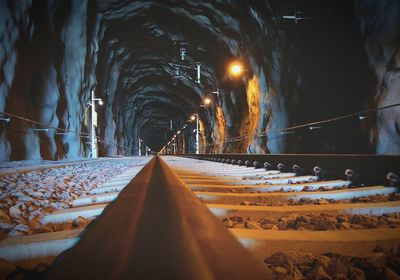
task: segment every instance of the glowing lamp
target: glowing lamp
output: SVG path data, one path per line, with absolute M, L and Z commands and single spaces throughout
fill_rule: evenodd
M 204 101 L 204 105 L 206 105 L 206 106 L 211 104 L 212 100 L 209 98 L 205 98 Z
M 237 76 L 241 75 L 242 71 L 243 71 L 243 67 L 241 63 L 239 62 L 234 62 L 230 64 L 229 69 L 229 73 L 233 76 Z

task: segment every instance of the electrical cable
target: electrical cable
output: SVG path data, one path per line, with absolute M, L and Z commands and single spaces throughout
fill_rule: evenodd
M 59 128 L 40 122 L 23 117 L 17 115 L 12 113 L 2 112 L 0 112 L 0 114 L 7 116 L 11 118 L 14 118 L 27 122 L 42 126 L 42 127 L 47 128 L 55 129 L 57 133 L 57 131 L 59 131 L 65 133 L 72 133 L 77 134 L 81 137 L 89 138 L 91 134 L 63 128 Z M 103 138 L 101 138 L 98 136 L 96 136 L 96 139 L 103 143 L 108 144 L 112 144 L 122 148 L 129 149 L 129 146 L 127 146 L 121 145 L 115 142 L 108 141 Z M 21 131 L 17 131 L 20 133 L 22 133 Z M 10 131 L 17 132 L 12 130 Z M 27 132 L 23 132 L 24 133 L 28 133 Z
M 324 124 L 336 121 L 350 118 L 361 115 L 386 109 L 395 107 L 400 106 L 400 103 L 393 104 L 381 107 L 369 109 L 336 117 L 331 118 L 323 120 L 311 122 L 303 124 L 285 128 L 280 129 L 268 130 L 264 132 L 256 133 L 250 135 L 248 134 L 227 139 L 224 141 L 211 143 L 206 146 L 217 145 L 230 142 L 238 142 L 242 141 L 250 136 L 252 137 L 261 136 L 265 136 L 270 133 L 277 133 L 277 132 L 281 133 L 291 131 L 293 131 L 297 129 L 306 127 L 310 127 L 314 125 Z

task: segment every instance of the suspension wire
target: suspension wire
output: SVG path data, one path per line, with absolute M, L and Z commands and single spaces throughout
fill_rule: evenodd
M 279 129 L 267 130 L 264 132 L 250 134 L 246 134 L 241 136 L 233 137 L 221 142 L 214 142 L 207 145 L 206 147 L 222 143 L 223 144 L 231 142 L 239 142 L 243 141 L 249 137 L 264 136 L 270 133 L 275 133 L 279 132 L 281 133 L 286 132 L 290 132 L 300 128 L 309 127 L 315 125 L 324 124 L 336 121 L 350 118 L 361 115 L 386 109 L 395 107 L 400 106 L 400 103 L 397 103 L 389 105 L 365 110 L 344 115 L 323 120 L 311 122 L 294 126 Z
M 0 112 L 0 114 L 5 115 L 11 118 L 15 118 L 27 122 L 42 126 L 42 128 L 46 128 L 55 129 L 57 133 L 58 131 L 64 133 L 72 133 L 77 134 L 84 138 L 88 138 L 90 137 L 90 133 L 81 132 L 74 130 L 64 128 L 60 128 L 53 126 L 40 122 L 23 117 L 17 115 L 12 113 L 2 112 Z M 129 149 L 129 146 L 127 146 L 121 145 L 115 142 L 106 140 L 107 139 L 96 136 L 96 138 L 99 142 L 107 144 L 112 144 L 125 149 Z M 28 133 L 26 132 L 22 132 L 22 131 L 18 133 Z M 16 132 L 18 131 L 13 131 Z

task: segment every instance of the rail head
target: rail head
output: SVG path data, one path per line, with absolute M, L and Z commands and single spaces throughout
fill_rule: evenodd
M 101 216 L 86 229 L 75 246 L 58 257 L 50 269 L 47 278 L 52 279 L 68 279 L 78 276 L 85 279 L 123 279 L 127 278 L 138 279 L 273 279 L 271 271 L 250 254 L 208 209 L 191 192 L 159 156 L 155 156 L 141 172 L 128 184 L 115 201 L 108 205 Z

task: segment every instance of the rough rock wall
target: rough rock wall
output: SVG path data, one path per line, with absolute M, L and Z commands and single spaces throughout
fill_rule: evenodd
M 370 65 L 374 70 L 377 82 L 374 99 L 374 103 L 377 108 L 400 103 L 400 2 L 395 0 L 387 0 L 383 1 L 375 0 L 358 0 L 355 4 L 355 10 L 360 22 L 360 28 L 365 40 L 365 46 L 368 56 Z M 395 107 L 386 110 L 378 111 L 376 117 L 376 128 L 372 130 L 371 137 L 372 143 L 378 154 L 400 154 L 400 107 Z
M 65 19 L 65 22 L 61 28 L 60 33 L 60 39 L 64 46 L 60 68 L 60 85 L 61 96 L 65 97 L 64 109 L 61 104 L 59 111 L 61 121 L 59 127 L 61 127 L 80 132 L 86 98 L 90 93 L 90 87 L 85 87 L 89 82 L 85 76 L 85 65 L 86 61 L 88 44 L 87 35 L 87 27 L 88 1 L 73 0 L 75 1 L 65 2 L 66 6 L 59 9 L 66 8 L 71 10 Z M 59 153 L 59 157 L 76 157 L 81 156 L 83 147 L 80 136 L 76 134 L 69 133 L 61 138 L 62 148 Z
M 150 146 L 156 151 L 168 142 L 177 130 L 183 129 L 178 142 L 179 150 L 193 153 L 195 149 L 194 125 L 186 123 L 191 114 L 198 113 L 202 124 L 201 150 L 211 152 L 283 153 L 354 152 L 400 153 L 399 108 L 381 111 L 362 122 L 355 119 L 322 126 L 318 130 L 300 129 L 291 134 L 274 133 L 258 136 L 253 135 L 287 127 L 399 102 L 400 77 L 399 73 L 400 19 L 399 1 L 391 0 L 263 1 L 183 1 L 179 5 L 173 1 L 84 1 L 50 0 L 14 1 L 0 0 L 0 111 L 9 112 L 59 128 L 87 133 L 89 129 L 84 126 L 84 117 L 91 91 L 105 102 L 103 106 L 96 106 L 99 118 L 98 136 L 105 140 L 99 143 L 100 155 L 138 154 L 139 138 L 143 140 L 142 152 L 145 146 Z M 36 131 L 43 127 L 12 118 L 10 124 L 0 120 L 0 160 L 78 157 L 88 155 L 87 139 L 73 133 L 58 135 L 54 129 Z M 202 65 L 202 80 L 200 84 L 194 82 L 194 78 L 172 67 L 171 63 L 193 65 L 199 60 Z M 247 70 L 241 78 L 234 80 L 227 77 L 225 65 L 234 58 L 241 59 Z M 283 19 L 282 15 L 292 15 L 295 10 L 304 12 L 308 19 L 298 22 Z M 212 105 L 208 108 L 199 108 L 204 97 L 212 97 Z M 187 52 L 184 62 L 178 55 L 183 45 Z M 218 88 L 224 93 L 220 97 L 210 93 Z M 174 123 L 171 131 L 169 126 L 171 119 Z
M 82 87 L 84 83 L 84 71 L 86 55 L 86 33 L 87 1 L 32 1 L 0 1 L 2 17 L 2 21 L 0 33 L 3 52 L 0 58 L 4 79 L 0 79 L 2 90 L 2 98 L 0 102 L 0 109 L 50 126 L 80 131 L 82 116 L 82 106 L 80 98 L 85 96 Z M 76 157 L 82 155 L 82 146 L 80 138 L 77 134 L 69 134 L 61 136 L 56 135 L 56 130 L 51 128 L 47 131 L 40 131 L 34 130 L 45 128 L 40 125 L 26 122 L 13 118 L 6 128 L 1 130 L 0 153 L 0 159 L 55 159 L 65 157 Z
M 29 21 L 25 16 L 31 4 L 27 0 L 25 5 L 16 5 L 14 10 L 10 9 L 6 1 L 0 1 L 0 65 L 0 111 L 4 112 L 6 108 L 6 100 L 10 93 L 15 72 L 15 67 L 17 60 L 16 43 L 19 38 L 20 32 L 17 25 L 19 25 L 25 28 L 21 32 L 28 33 Z M 11 150 L 11 145 L 4 129 L 1 129 L 0 134 L 0 160 L 5 160 L 10 158 Z M 6 124 L 2 123 L 0 125 L 4 126 Z
M 211 151 L 215 151 L 217 153 L 222 153 L 223 151 L 223 145 L 219 143 L 223 143 L 225 140 L 226 134 L 225 136 L 226 126 L 226 122 L 224 114 L 222 107 L 218 105 L 216 109 L 216 116 L 217 122 L 215 126 L 214 127 L 213 135 L 212 135 L 216 142 L 220 144 L 212 145 L 213 150 Z

